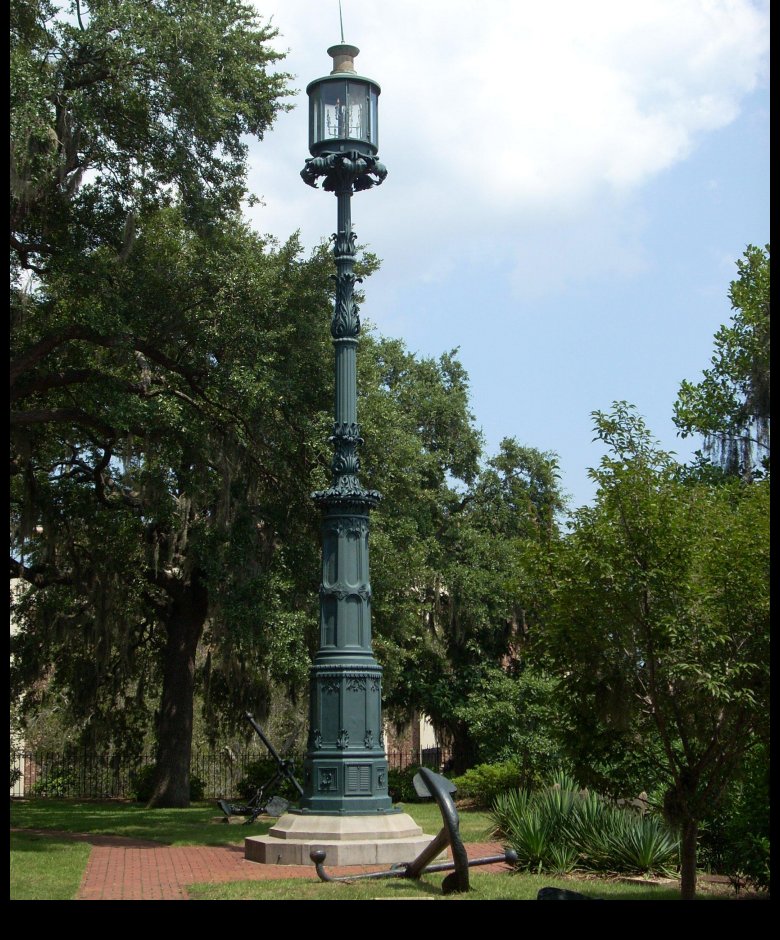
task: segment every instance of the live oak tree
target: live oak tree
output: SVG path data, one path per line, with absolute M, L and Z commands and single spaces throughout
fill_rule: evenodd
M 200 642 L 203 691 L 212 720 L 225 725 L 246 706 L 261 714 L 271 678 L 301 692 L 306 682 L 307 646 L 314 648 L 319 544 L 309 492 L 326 480 L 332 359 L 327 333 L 331 299 L 327 294 L 329 259 L 320 252 L 308 264 L 295 263 L 292 247 L 277 253 L 260 252 L 252 236 L 239 230 L 203 245 L 183 234 L 180 216 L 167 211 L 155 231 L 142 232 L 128 263 L 146 267 L 131 279 L 161 294 L 161 308 L 186 302 L 190 272 L 237 271 L 214 281 L 215 300 L 201 304 L 197 332 L 187 340 L 202 358 L 217 347 L 221 352 L 205 380 L 226 408 L 210 417 L 205 405 L 196 420 L 175 394 L 152 395 L 139 421 L 148 431 L 134 449 L 101 468 L 99 506 L 94 507 L 95 478 L 66 464 L 67 473 L 39 472 L 38 507 L 49 507 L 44 532 L 27 541 L 27 576 L 41 584 L 21 608 L 27 628 L 17 642 L 20 685 L 34 688 L 35 668 L 56 662 L 54 681 L 90 709 L 91 724 L 128 718 L 142 691 L 154 695 L 154 656 L 165 661 L 168 646 L 186 653 L 171 660 L 180 677 L 167 683 L 175 692 L 173 713 L 182 718 L 171 736 L 159 725 L 160 767 L 178 754 L 175 778 L 184 781 L 191 720 L 193 651 Z M 400 658 L 412 652 L 411 635 L 434 596 L 418 572 L 421 546 L 440 535 L 443 505 L 464 503 L 446 484 L 447 473 L 475 474 L 480 442 L 468 412 L 466 376 L 453 353 L 434 360 L 417 360 L 397 342 L 368 335 L 362 341 L 360 417 L 366 437 L 365 478 L 388 497 L 374 516 L 372 540 L 376 643 L 386 670 L 386 690 L 393 697 Z M 192 597 L 190 627 L 183 635 L 170 592 Z M 98 583 L 57 581 L 63 571 L 73 580 L 71 558 L 77 558 L 79 572 Z M 260 451 L 240 447 L 239 432 Z M 110 534 L 121 526 L 127 537 L 124 543 Z M 165 671 L 161 720 L 166 717 Z
M 64 6 L 42 0 L 11 0 L 11 400 L 12 546 L 10 573 L 32 584 L 21 610 L 63 650 L 76 637 L 85 637 L 83 670 L 71 659 L 70 674 L 89 689 L 87 678 L 112 672 L 139 681 L 141 637 L 153 635 L 164 663 L 159 721 L 160 778 L 154 800 L 162 806 L 186 803 L 193 656 L 209 607 L 227 604 L 230 588 L 217 574 L 222 553 L 238 539 L 261 560 L 273 555 L 276 525 L 284 527 L 300 504 L 295 468 L 316 460 L 294 420 L 296 397 L 288 394 L 292 370 L 280 360 L 296 332 L 322 338 L 286 312 L 327 301 L 320 272 L 307 282 L 294 243 L 279 250 L 246 232 L 238 216 L 245 189 L 246 134 L 261 137 L 284 107 L 288 76 L 270 71 L 280 57 L 268 45 L 276 33 L 260 21 L 251 6 L 234 0 L 91 0 Z M 303 395 L 319 395 L 317 357 L 311 344 L 297 354 L 312 380 Z M 279 520 L 263 503 L 263 493 L 278 490 L 287 507 Z M 27 634 L 19 644 L 45 661 L 43 637 Z
M 592 772 L 595 758 L 603 775 L 624 767 L 627 755 L 643 760 L 652 785 L 662 787 L 664 813 L 681 831 L 681 897 L 695 897 L 697 828 L 739 773 L 748 752 L 767 737 L 769 701 L 769 482 L 709 481 L 681 467 L 656 446 L 642 420 L 624 403 L 616 403 L 612 414 L 595 413 L 596 432 L 611 451 L 592 474 L 599 487 L 594 505 L 576 511 L 571 532 L 555 545 L 549 561 L 548 602 L 537 641 L 558 681 L 558 703 L 568 729 L 568 745 L 581 778 L 600 787 Z
M 235 0 L 76 0 L 67 5 L 41 0 L 11 0 L 11 253 L 20 268 L 43 273 L 73 253 L 84 253 L 100 244 L 111 244 L 119 256 L 130 249 L 137 213 L 178 200 L 191 220 L 205 222 L 234 210 L 244 196 L 246 134 L 262 137 L 284 105 L 288 76 L 269 70 L 281 57 L 268 46 L 276 32 L 261 22 L 250 4 Z
M 737 265 L 740 276 L 730 284 L 729 297 L 734 313 L 730 323 L 721 327 L 714 337 L 715 352 L 699 383 L 682 382 L 673 418 L 684 438 L 692 434 L 703 434 L 706 453 L 725 471 L 748 477 L 768 470 L 770 450 L 770 246 L 762 249 L 749 245 Z
M 276 33 L 259 22 L 253 8 L 236 0 L 91 0 L 71 5 L 70 15 L 49 0 L 11 0 L 11 365 L 12 471 L 23 472 L 25 452 L 35 447 L 35 436 L 41 425 L 56 425 L 62 432 L 132 433 L 132 414 L 124 416 L 120 427 L 106 426 L 98 404 L 93 408 L 89 385 L 102 377 L 99 368 L 87 368 L 77 357 L 90 349 L 97 358 L 125 357 L 129 374 L 112 385 L 129 403 L 144 396 L 148 367 L 185 380 L 197 396 L 199 373 L 159 346 L 159 338 L 176 319 L 177 310 L 115 308 L 114 299 L 128 288 L 131 275 L 128 263 L 138 230 L 164 208 L 177 205 L 186 226 L 199 237 L 222 220 L 234 220 L 245 192 L 246 133 L 261 137 L 284 105 L 287 76 L 268 71 L 280 57 L 267 46 Z M 157 337 L 151 338 L 140 329 L 156 318 Z
M 91 347 L 62 350 L 63 370 L 75 363 L 92 377 L 80 387 L 103 426 L 78 434 L 46 423 L 13 486 L 16 538 L 10 573 L 27 579 L 36 589 L 25 596 L 20 612 L 25 629 L 18 640 L 19 677 L 27 664 L 42 669 L 59 660 L 55 681 L 84 692 L 72 700 L 98 724 L 109 722 L 117 701 L 107 698 L 102 716 L 88 696 L 115 687 L 125 701 L 136 695 L 137 669 L 154 652 L 161 686 L 157 725 L 159 786 L 153 801 L 160 806 L 187 802 L 196 650 L 204 643 L 206 696 L 212 713 L 240 715 L 245 707 L 263 715 L 270 678 L 299 681 L 307 636 L 299 628 L 301 606 L 309 609 L 316 587 L 316 529 L 308 496 L 312 471 L 327 444 L 313 440 L 313 418 L 327 407 L 329 287 L 321 256 L 303 263 L 295 243 L 273 250 L 237 223 L 195 237 L 176 210 L 162 210 L 156 218 L 147 217 L 115 290 L 93 277 L 81 285 L 82 301 L 103 302 L 163 357 L 176 363 L 175 371 L 112 349 L 98 356 Z M 125 390 L 139 379 L 145 388 L 137 395 Z

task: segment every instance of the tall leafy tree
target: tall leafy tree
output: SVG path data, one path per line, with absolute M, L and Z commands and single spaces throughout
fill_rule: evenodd
M 697 828 L 739 773 L 748 752 L 767 734 L 769 669 L 769 493 L 767 480 L 747 484 L 736 478 L 718 485 L 690 476 L 655 444 L 641 419 L 624 403 L 617 403 L 611 414 L 595 413 L 597 435 L 611 449 L 593 475 L 599 486 L 594 505 L 576 511 L 572 532 L 555 544 L 550 563 L 550 595 L 537 640 L 558 680 L 558 702 L 568 730 L 568 747 L 578 764 L 577 771 L 598 787 L 635 758 L 644 762 L 650 785 L 661 786 L 665 815 L 682 830 L 681 889 L 683 898 L 695 897 Z M 594 765 L 602 774 L 594 779 Z
M 445 737 L 451 740 L 455 773 L 495 756 L 480 731 L 480 699 L 498 699 L 507 674 L 519 684 L 534 683 L 527 669 L 526 647 L 529 629 L 539 600 L 533 574 L 538 553 L 558 536 L 558 515 L 565 505 L 559 488 L 556 457 L 507 439 L 502 442 L 499 454 L 487 461 L 472 484 L 445 515 L 432 558 L 434 577 L 425 614 L 426 640 L 418 668 L 416 652 L 409 660 L 410 692 L 420 683 L 428 702 L 425 709 Z
M 360 360 L 359 417 L 365 438 L 363 474 L 367 484 L 383 493 L 383 501 L 372 514 L 371 549 L 372 613 L 375 652 L 384 669 L 383 687 L 389 712 L 403 724 L 421 704 L 420 696 L 408 694 L 407 664 L 415 649 L 419 651 L 425 615 L 436 592 L 437 574 L 432 562 L 447 512 L 462 500 L 454 487 L 472 482 L 477 473 L 481 442 L 468 406 L 468 380 L 454 350 L 436 359 L 418 359 L 397 340 L 364 338 Z
M 723 325 L 715 335 L 711 367 L 705 370 L 701 382 L 684 381 L 681 385 L 674 412 L 674 419 L 683 437 L 696 433 L 704 436 L 705 450 L 725 471 L 749 478 L 757 472 L 768 470 L 770 451 L 770 247 L 760 248 L 750 245 L 737 263 L 739 277 L 730 284 L 729 295 L 734 314 L 729 325 Z
M 525 608 L 535 601 L 525 577 L 524 554 L 556 534 L 556 514 L 562 506 L 553 457 L 506 440 L 498 456 L 480 468 L 481 442 L 468 409 L 467 378 L 453 354 L 417 363 L 396 345 L 388 344 L 381 350 L 379 412 L 367 401 L 370 420 L 376 413 L 376 437 L 394 458 L 381 464 L 372 485 L 391 494 L 374 514 L 372 576 L 378 655 L 384 665 L 388 713 L 402 720 L 415 710 L 429 715 L 441 736 L 453 743 L 457 770 L 465 769 L 486 753 L 476 729 L 483 716 L 470 720 L 467 703 L 480 695 L 486 682 L 499 683 L 518 666 L 525 630 Z M 367 433 L 366 463 L 369 467 L 371 436 Z
M 71 666 L 62 666 L 57 679 L 69 685 L 78 676 L 86 694 L 77 699 L 98 718 L 86 692 L 104 686 L 109 673 L 132 682 L 140 658 L 129 649 L 156 647 L 162 685 L 157 724 L 159 789 L 153 800 L 160 805 L 187 802 L 195 657 L 208 623 L 207 691 L 212 713 L 225 704 L 229 690 L 234 714 L 242 705 L 262 714 L 282 635 L 303 655 L 305 635 L 290 625 L 314 592 L 316 535 L 308 496 L 311 475 L 325 446 L 313 440 L 311 417 L 328 405 L 327 326 L 330 304 L 324 258 L 301 262 L 295 242 L 274 251 L 238 223 L 217 226 L 195 236 L 173 208 L 147 218 L 115 291 L 94 277 L 80 286 L 83 301 L 101 302 L 176 369 L 157 368 L 156 357 L 127 357 L 125 348 L 96 356 L 93 347 L 63 349 L 63 370 L 77 367 L 91 377 L 81 385 L 100 421 L 88 432 L 65 434 L 56 422 L 46 423 L 13 486 L 16 531 L 10 571 L 38 588 L 25 599 L 21 612 L 29 630 L 17 641 L 31 654 L 18 660 L 40 670 L 58 649 Z M 84 635 L 83 657 L 93 668 L 80 671 L 66 640 Z M 292 680 L 296 670 L 285 669 L 279 674 Z M 67 388 L 62 400 L 73 403 Z
M 307 391 L 291 395 L 290 369 L 281 363 L 296 332 L 315 337 L 292 315 L 283 323 L 281 314 L 328 300 L 319 271 L 307 283 L 294 243 L 278 251 L 247 232 L 239 217 L 246 166 L 246 134 L 262 137 L 285 104 L 287 75 L 271 71 L 281 57 L 268 46 L 275 33 L 241 0 L 78 0 L 67 7 L 44 0 L 11 0 L 11 466 L 13 482 L 11 571 L 38 589 L 24 599 L 29 626 L 51 626 L 46 642 L 82 624 L 87 668 L 69 670 L 85 691 L 110 670 L 127 678 L 141 656 L 129 654 L 145 635 L 154 635 L 164 662 L 158 729 L 160 778 L 154 800 L 176 806 L 187 801 L 193 658 L 209 610 L 230 590 L 217 574 L 224 552 L 238 540 L 267 562 L 282 530 L 302 503 L 294 469 L 316 460 L 292 415 L 323 373 L 310 361 Z M 27 632 L 25 648 L 43 662 L 43 636 Z M 310 356 L 314 346 L 304 344 L 292 359 Z M 277 489 L 287 511 L 267 495 Z
M 247 146 L 243 135 L 263 136 L 284 104 L 287 76 L 269 70 L 281 57 L 268 46 L 276 31 L 261 22 L 252 6 L 239 0 L 76 0 L 66 5 L 44 0 L 11 0 L 11 249 L 18 266 L 41 274 L 58 261 L 106 242 L 120 254 L 128 250 L 137 213 L 178 199 L 191 219 L 205 223 L 236 208 L 243 197 Z
M 152 291 L 131 283 L 135 270 L 129 262 L 138 231 L 163 208 L 176 204 L 192 234 L 202 234 L 221 220 L 235 219 L 245 192 L 246 133 L 261 137 L 284 104 L 286 76 L 269 70 L 280 57 L 267 45 L 276 33 L 259 21 L 252 7 L 236 0 L 197 2 L 190 0 L 86 0 L 70 4 L 70 13 L 48 0 L 11 0 L 11 383 L 12 471 L 21 472 L 41 426 L 56 426 L 63 439 L 89 433 L 134 434 L 132 402 L 144 394 L 148 366 L 184 381 L 197 398 L 205 363 L 196 368 L 164 348 L 163 338 L 179 345 L 177 308 L 161 310 Z M 90 352 L 96 360 L 125 358 L 124 384 L 113 381 L 114 396 L 124 393 L 129 411 L 118 424 L 105 421 L 95 389 L 101 370 L 82 361 Z M 129 293 L 141 308 L 115 302 Z M 199 300 L 193 284 L 186 310 Z

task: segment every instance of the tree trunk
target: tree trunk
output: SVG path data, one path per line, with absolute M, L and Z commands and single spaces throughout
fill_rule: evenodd
M 196 571 L 188 584 L 178 585 L 174 593 L 168 627 L 164 660 L 162 698 L 157 730 L 157 749 L 155 785 L 148 807 L 188 808 L 190 800 L 190 766 L 192 747 L 195 658 L 198 644 L 202 634 L 208 609 L 208 593 Z
M 696 896 L 696 868 L 697 850 L 698 820 L 687 818 L 682 822 L 681 833 L 681 858 L 680 871 L 681 879 L 680 884 L 681 900 L 694 900 Z
M 451 771 L 454 776 L 461 775 L 476 764 L 476 747 L 464 723 L 460 722 L 449 726 L 452 743 L 452 764 Z

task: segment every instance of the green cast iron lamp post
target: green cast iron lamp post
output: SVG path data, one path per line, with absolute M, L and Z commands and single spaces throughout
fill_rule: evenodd
M 304 792 L 298 813 L 348 816 L 395 813 L 388 791 L 388 772 L 381 713 L 381 668 L 372 654 L 368 549 L 369 512 L 380 500 L 379 492 L 363 489 L 358 477 L 360 463 L 357 451 L 362 440 L 357 419 L 356 357 L 360 324 L 354 293 L 355 234 L 351 224 L 351 194 L 382 183 L 387 171 L 377 158 L 377 103 L 380 89 L 377 83 L 356 73 L 353 63 L 359 49 L 343 42 L 327 49 L 333 60 L 333 72 L 308 84 L 310 156 L 300 176 L 314 188 L 322 177 L 322 188 L 337 195 L 337 230 L 334 236 L 336 297 L 331 329 L 335 353 L 335 388 L 332 481 L 328 489 L 312 494 L 322 511 L 322 581 L 320 589 L 320 645 L 311 667 L 309 736 L 304 767 Z

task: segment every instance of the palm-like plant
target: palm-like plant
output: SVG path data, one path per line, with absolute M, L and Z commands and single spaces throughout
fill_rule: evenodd
M 619 808 L 596 794 L 581 790 L 571 778 L 559 775 L 552 786 L 532 793 L 525 790 L 507 791 L 495 800 L 491 814 L 494 834 L 504 837 L 518 855 L 517 866 L 524 870 L 565 872 L 577 869 L 626 873 L 668 873 L 678 862 L 679 840 L 657 815 L 641 815 L 634 810 Z

